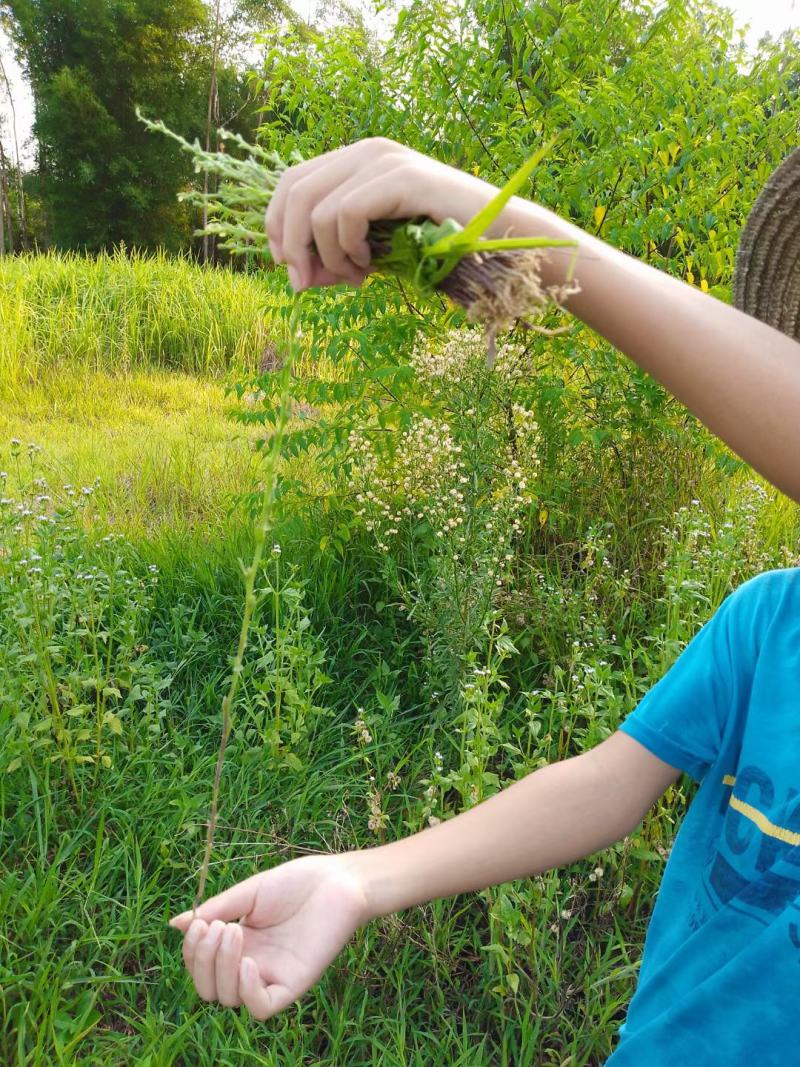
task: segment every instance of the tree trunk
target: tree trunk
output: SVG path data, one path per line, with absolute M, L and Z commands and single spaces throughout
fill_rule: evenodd
M 18 202 L 17 206 L 21 245 L 24 251 L 28 251 L 29 247 L 27 228 L 26 208 L 16 122 L 16 113 L 11 86 L 0 54 L 0 76 L 5 86 L 8 97 L 11 114 L 11 124 L 14 147 L 14 160 Z M 10 214 L 8 220 L 10 225 Z
M 209 90 L 205 147 L 207 152 L 211 150 L 211 141 L 212 127 L 219 124 L 218 66 L 219 62 L 221 22 L 221 0 L 215 0 L 215 20 L 212 53 L 210 86 Z M 207 263 L 215 258 L 215 244 L 213 239 L 209 234 L 204 234 L 203 241 L 203 262 Z M 203 202 L 203 230 L 207 228 L 209 219 L 207 201 Z M 203 188 L 204 196 L 208 196 L 210 189 L 209 173 L 205 171 Z
M 14 232 L 8 192 L 8 161 L 3 148 L 2 141 L 0 141 L 0 255 L 5 253 L 5 230 L 8 230 L 9 252 L 14 253 Z
M 0 257 L 5 256 L 5 228 L 4 224 L 5 216 L 5 211 L 4 198 L 0 197 Z M 4 177 L 4 168 L 2 171 L 2 177 Z

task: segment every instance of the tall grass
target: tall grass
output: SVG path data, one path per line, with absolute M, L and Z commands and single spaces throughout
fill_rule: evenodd
M 233 273 L 223 268 L 201 268 L 189 259 L 122 251 L 90 258 L 73 254 L 31 255 L 0 260 L 0 373 L 8 383 L 38 377 L 45 371 L 66 363 L 75 368 L 114 372 L 158 368 L 184 371 L 193 374 L 221 376 L 232 370 L 256 370 L 272 337 L 268 304 L 277 299 L 263 278 Z

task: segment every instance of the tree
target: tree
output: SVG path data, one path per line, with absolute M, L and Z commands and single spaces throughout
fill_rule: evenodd
M 42 196 L 49 209 L 54 241 L 60 247 L 95 249 L 123 242 L 135 246 L 163 245 L 175 249 L 187 240 L 193 224 L 186 210 L 176 203 L 176 192 L 189 178 L 186 160 L 148 135 L 134 115 L 137 104 L 195 136 L 203 134 L 209 37 L 208 11 L 199 0 L 1 0 L 0 15 L 5 15 L 33 88 Z

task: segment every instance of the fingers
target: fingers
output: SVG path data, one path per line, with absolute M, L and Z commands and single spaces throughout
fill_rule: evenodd
M 239 975 L 243 944 L 242 928 L 237 924 L 226 924 L 217 920 L 208 925 L 201 920 L 195 920 L 184 940 L 184 960 L 193 980 L 198 996 L 205 1001 L 217 1001 L 225 1007 L 238 1007 L 241 1002 L 239 995 Z
M 194 950 L 193 962 L 191 972 L 198 995 L 203 1000 L 212 1001 L 217 999 L 216 965 L 218 951 L 225 928 L 225 924 L 220 920 L 215 920 L 208 928 L 204 936 L 198 941 Z
M 311 264 L 311 277 L 307 287 L 313 288 L 344 283 L 356 287 L 367 277 L 368 271 L 355 271 L 353 278 L 344 278 L 327 270 L 322 264 L 318 257 L 312 255 Z
M 311 218 L 313 210 L 326 196 L 352 176 L 353 163 L 340 151 L 287 170 L 280 181 L 267 211 L 266 221 L 268 237 L 281 253 L 278 259 L 288 263 L 291 283 L 296 289 L 308 286 L 312 274 L 311 247 L 314 238 Z
M 397 218 L 408 193 L 403 184 L 406 167 L 397 175 L 378 174 L 370 179 L 367 172 L 321 199 L 331 180 L 326 172 L 321 170 L 295 185 L 287 200 L 283 222 L 283 255 L 289 267 L 290 281 L 295 289 L 306 288 L 323 276 L 320 267 L 334 280 L 358 284 L 364 279 L 371 257 L 371 251 L 366 239 L 370 223 L 378 218 Z M 316 249 L 317 263 L 311 246 Z
M 288 193 L 286 205 L 283 215 L 282 234 L 282 244 L 283 256 L 288 266 L 290 282 L 296 291 L 303 289 L 309 285 L 312 274 L 312 246 L 314 238 L 312 226 L 312 213 L 315 204 L 328 185 L 330 178 L 323 172 L 319 170 L 308 177 L 296 182 Z
M 187 911 L 170 920 L 170 925 L 184 933 L 188 931 L 194 919 L 201 919 L 208 923 L 216 919 L 228 922 L 242 918 L 249 914 L 255 905 L 258 886 L 261 879 L 261 875 L 254 875 L 201 904 L 197 909 L 196 914 L 192 911 Z
M 340 200 L 339 196 L 331 196 L 317 205 L 312 211 L 310 219 L 313 239 L 318 257 L 323 267 L 333 276 L 355 284 L 363 279 L 363 270 L 349 257 L 340 244 L 338 220 Z M 359 252 L 365 267 L 368 263 L 371 255 L 368 244 L 364 240 Z
M 226 924 L 216 919 L 210 925 L 199 919 L 192 923 L 185 937 L 183 949 L 184 960 L 193 980 L 198 996 L 207 1002 L 218 1001 L 222 1006 L 234 1008 L 244 1004 L 255 1019 L 266 1020 L 291 1005 L 296 998 L 289 988 L 280 984 L 267 985 L 262 979 L 255 961 L 250 957 L 242 957 L 244 940 L 242 928 L 237 924 Z
M 298 290 L 309 286 L 342 282 L 359 285 L 366 276 L 371 254 L 366 238 L 370 222 L 380 218 L 397 218 L 418 193 L 419 175 L 408 150 L 382 139 L 372 139 L 344 148 L 287 170 L 279 183 L 267 212 L 265 222 L 274 259 L 288 264 L 291 284 Z
M 251 957 L 244 957 L 241 961 L 239 973 L 239 994 L 242 1003 L 246 1006 L 253 1017 L 259 1020 L 267 1020 L 293 1003 L 295 997 L 286 986 L 278 984 L 267 986 L 262 980 L 255 962 Z
M 184 939 L 182 949 L 184 962 L 186 967 L 191 975 L 195 954 L 197 946 L 206 933 L 208 928 L 207 924 L 201 920 L 197 920 L 191 923 Z
M 328 165 L 334 157 L 341 156 L 349 146 L 345 146 L 288 168 L 284 173 L 272 197 L 265 214 L 265 229 L 269 240 L 271 251 L 277 262 L 283 262 L 283 215 L 286 199 L 294 183 L 308 176 L 316 170 Z
M 241 1003 L 239 992 L 239 979 L 243 945 L 243 935 L 242 928 L 237 924 L 229 924 L 224 929 L 216 957 L 215 970 L 217 997 L 220 1004 L 226 1007 L 238 1007 Z

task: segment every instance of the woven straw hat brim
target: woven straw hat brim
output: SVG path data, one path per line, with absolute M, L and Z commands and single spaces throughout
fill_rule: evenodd
M 733 297 L 735 306 L 800 341 L 800 149 L 796 149 L 769 178 L 750 213 L 742 234 L 736 260 Z

